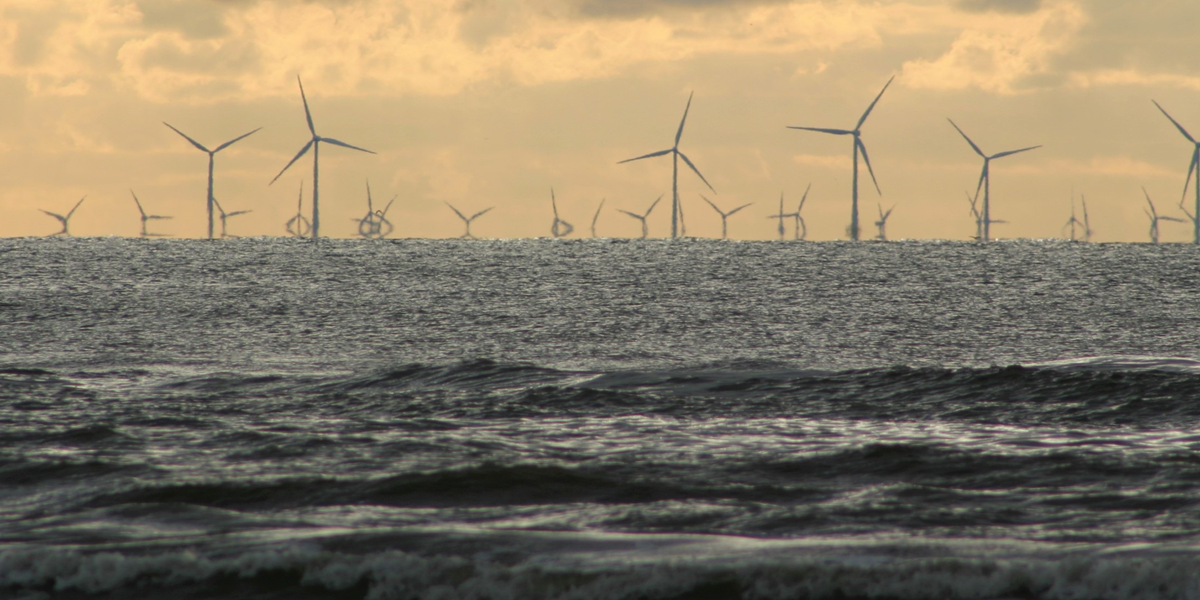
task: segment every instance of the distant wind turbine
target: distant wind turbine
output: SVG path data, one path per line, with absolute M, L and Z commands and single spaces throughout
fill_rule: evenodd
M 605 203 L 606 199 L 602 198 L 602 200 L 598 207 L 596 212 L 591 223 L 591 235 L 593 238 L 597 237 L 596 231 L 596 227 L 599 216 L 602 209 Z
M 795 225 L 796 229 L 795 236 L 795 240 L 804 240 L 807 236 L 807 229 L 806 224 L 802 216 L 802 210 L 806 202 L 807 197 L 811 188 L 811 183 L 810 183 L 803 194 L 795 214 Z
M 448 202 L 446 203 L 464 223 L 466 228 L 464 234 L 459 237 L 474 239 L 474 236 L 472 235 L 470 230 L 471 224 L 474 220 L 493 209 L 495 207 L 490 207 L 482 210 L 474 214 L 469 218 Z
M 879 232 L 877 233 L 876 240 L 887 241 L 886 228 L 886 224 L 888 219 L 894 210 L 895 206 L 894 204 L 888 211 L 884 212 L 880 203 L 878 207 L 880 217 L 879 221 L 874 222 Z
M 286 222 L 286 231 L 293 237 L 299 238 L 307 236 L 311 231 L 311 224 L 309 220 L 303 216 L 302 211 L 303 181 L 301 183 L 297 206 L 297 214 Z
M 1145 212 L 1149 218 L 1151 223 L 1149 233 L 1151 242 L 1155 244 L 1159 243 L 1159 221 L 1181 222 L 1185 220 L 1175 217 L 1165 216 L 1159 216 L 1148 193 L 1144 187 L 1142 187 L 1149 209 Z
M 551 230 L 552 236 L 556 238 L 564 237 L 571 234 L 574 228 L 570 223 L 560 218 L 557 209 L 556 201 L 553 188 L 551 188 L 552 206 L 554 217 Z
M 222 144 L 211 150 L 168 123 L 162 123 L 171 129 L 188 141 L 198 149 L 208 154 L 208 174 L 207 195 L 208 239 L 213 239 L 214 223 L 213 205 L 215 201 L 214 196 L 214 168 L 215 154 L 261 129 L 261 127 L 237 137 Z
M 69 232 L 69 221 L 74 213 L 82 203 L 86 197 L 85 195 L 71 210 L 65 217 L 61 215 L 43 209 L 39 209 L 44 213 L 58 220 L 62 226 L 62 230 L 50 235 L 54 236 L 63 235 L 71 235 Z
M 227 233 L 227 219 L 236 216 L 252 212 L 252 210 L 241 210 L 230 213 L 225 212 L 215 197 L 213 197 L 213 201 L 219 213 L 219 217 L 221 225 L 221 229 L 220 238 L 228 238 L 241 237 L 233 235 Z
M 990 224 L 994 222 L 990 217 L 990 160 L 1000 158 L 1042 147 L 1040 145 L 997 153 L 989 156 L 982 151 L 952 120 L 948 119 L 951 124 L 962 136 L 976 153 L 983 158 L 984 162 L 976 192 L 977 198 L 981 187 L 983 192 L 982 229 L 981 241 L 988 241 L 990 237 Z
M 692 99 L 691 93 L 674 140 L 674 144 L 671 148 L 624 160 L 617 163 L 620 164 L 668 154 L 673 154 L 673 168 L 672 189 L 673 193 L 672 208 L 672 221 L 671 238 L 679 237 L 679 222 L 682 218 L 682 210 L 678 190 L 678 164 L 680 157 L 692 171 L 715 193 L 715 190 L 699 171 L 689 158 L 678 149 L 680 141 Z
M 171 216 L 148 215 L 144 210 L 138 198 L 131 188 L 131 193 L 139 211 L 141 220 L 141 237 L 163 237 L 167 234 L 156 234 L 148 233 L 147 228 L 147 220 L 160 220 L 171 219 Z
M 316 131 L 299 75 L 297 77 L 305 112 L 307 124 L 312 137 L 270 183 L 272 184 L 311 148 L 313 152 L 313 210 L 311 223 L 313 239 L 319 239 L 319 144 L 323 142 L 371 154 L 376 154 L 372 151 L 362 148 L 331 138 L 319 136 Z
M 1194 146 L 1184 187 L 1179 205 L 1189 217 L 1193 224 L 1194 236 L 1193 244 L 1200 244 L 1200 143 L 1179 123 L 1164 110 L 1156 101 L 1152 100 L 1156 106 L 1172 123 L 1189 142 Z M 1188 188 L 1192 182 L 1193 172 L 1195 176 L 1195 207 L 1193 211 L 1188 211 L 1184 206 Z
M 785 240 L 785 230 L 784 223 L 786 218 L 793 217 L 797 217 L 796 213 L 784 213 L 784 193 L 781 192 L 779 204 L 779 210 L 778 214 L 767 217 L 769 219 L 778 219 L 778 233 L 780 241 Z
M 701 198 L 707 202 L 721 217 L 722 227 L 722 239 L 727 239 L 727 221 L 728 217 L 749 206 L 754 203 L 747 203 L 733 209 L 728 212 L 724 212 L 719 208 L 709 199 L 701 194 Z
M 661 194 L 650 206 L 644 214 L 638 214 L 622 209 L 617 209 L 621 212 L 641 222 L 642 230 L 642 234 L 641 239 L 646 239 L 648 236 L 648 231 L 647 218 L 662 198 Z
M 888 81 L 864 112 L 852 130 L 794 126 L 788 126 L 788 128 L 826 133 L 836 135 L 851 135 L 853 139 L 852 209 L 849 230 L 851 239 L 857 241 L 860 235 L 858 201 L 858 158 L 860 151 L 878 194 L 882 194 L 873 172 L 865 144 L 861 140 L 861 128 L 871 112 L 890 84 L 894 79 L 894 75 Z
M 1071 216 L 1064 226 L 1062 231 L 1066 232 L 1069 228 L 1070 234 L 1070 241 L 1077 241 L 1077 227 L 1082 227 L 1083 224 L 1076 216 L 1074 200 L 1072 193 L 1071 204 Z
M 369 181 L 367 181 L 366 188 L 367 192 L 368 210 L 365 216 L 361 219 L 350 219 L 358 223 L 358 232 L 361 237 L 369 239 L 382 239 L 394 231 L 394 225 L 385 217 L 398 195 L 391 199 L 383 210 L 374 210 Z

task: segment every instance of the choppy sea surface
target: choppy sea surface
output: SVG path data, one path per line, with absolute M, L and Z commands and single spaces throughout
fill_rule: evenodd
M 1049 241 L 812 243 L 635 240 L 385 241 L 218 240 L 0 239 L 0 598 L 731 599 L 1145 599 L 1200 598 L 1200 248 L 1185 245 L 1085 244 Z

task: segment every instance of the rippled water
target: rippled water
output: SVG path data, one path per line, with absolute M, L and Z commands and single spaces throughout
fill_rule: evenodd
M 1188 598 L 1200 595 L 1200 362 L 1196 326 L 1200 313 L 1200 249 L 1181 245 L 1103 245 L 1056 242 L 950 243 L 804 243 L 590 240 L 303 242 L 283 240 L 8 239 L 0 247 L 0 597 L 547 598 Z

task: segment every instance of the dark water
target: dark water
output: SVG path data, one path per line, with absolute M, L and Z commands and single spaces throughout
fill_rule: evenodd
M 697 240 L 296 242 L 291 240 L 0 239 L 0 598 L 338 598 L 537 599 L 1200 598 L 1200 371 L 1200 250 L 1187 245 L 1098 245 L 1055 242 L 955 243 L 731 243 Z

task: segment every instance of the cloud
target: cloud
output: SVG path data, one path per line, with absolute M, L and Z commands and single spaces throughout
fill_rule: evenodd
M 972 13 L 995 12 L 1015 14 L 1026 14 L 1034 12 L 1040 9 L 1042 4 L 1041 0 L 957 0 L 955 6 L 960 10 Z

